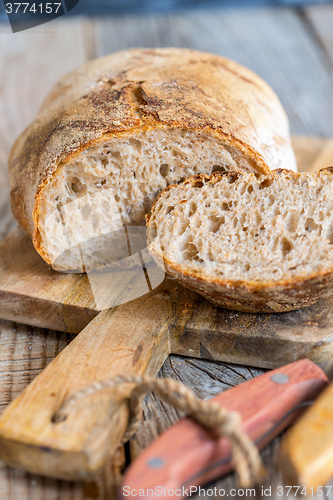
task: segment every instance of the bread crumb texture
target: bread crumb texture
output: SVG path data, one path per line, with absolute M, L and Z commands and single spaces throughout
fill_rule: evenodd
M 226 172 L 214 174 L 210 177 L 205 175 L 194 176 L 177 185 L 170 186 L 160 195 L 147 218 L 149 249 L 160 265 L 165 265 L 168 272 L 198 291 L 214 293 L 209 298 L 220 304 L 241 310 L 269 312 L 294 309 L 305 306 L 332 292 L 331 275 L 333 268 L 333 167 L 312 174 L 298 173 L 286 170 L 276 170 L 267 175 L 241 172 Z M 234 303 L 229 304 L 223 297 L 224 292 L 229 298 L 234 295 Z M 248 297 L 249 304 L 242 303 L 242 294 Z
M 253 163 L 233 147 L 224 145 L 222 141 L 203 134 L 199 135 L 195 131 L 178 129 L 156 129 L 112 139 L 100 145 L 89 148 L 72 161 L 60 167 L 52 182 L 45 187 L 40 202 L 40 209 L 43 214 L 39 219 L 39 232 L 52 262 L 59 268 L 74 269 L 79 267 L 81 261 L 77 262 L 78 255 L 73 248 L 79 244 L 85 244 L 85 268 L 92 268 L 110 259 L 110 244 L 112 240 L 112 250 L 114 259 L 121 258 L 116 249 L 123 235 L 115 233 L 125 226 L 145 225 L 144 217 L 159 193 L 169 184 L 184 180 L 188 176 L 201 173 L 211 173 L 217 170 L 233 170 L 239 168 L 250 172 L 255 170 Z

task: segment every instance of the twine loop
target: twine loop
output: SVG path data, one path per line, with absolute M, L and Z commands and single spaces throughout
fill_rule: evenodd
M 123 437 L 122 443 L 127 442 L 135 432 L 142 416 L 142 411 L 141 407 L 144 396 L 149 392 L 153 392 L 166 402 L 179 410 L 185 411 L 189 416 L 206 429 L 214 432 L 218 437 L 223 436 L 229 440 L 232 450 L 233 464 L 237 473 L 240 485 L 245 488 L 258 483 L 264 475 L 264 470 L 258 450 L 247 434 L 241 430 L 241 417 L 239 413 L 229 411 L 214 401 L 201 400 L 196 397 L 193 392 L 184 385 L 172 379 L 143 376 L 134 375 L 120 375 L 100 381 L 95 382 L 83 388 L 68 398 L 54 415 L 52 421 L 55 423 L 63 421 L 75 410 L 78 403 L 87 397 L 103 390 L 117 388 L 117 396 L 129 400 L 130 419 L 128 428 Z M 129 384 L 135 384 L 129 396 L 126 388 L 124 387 Z

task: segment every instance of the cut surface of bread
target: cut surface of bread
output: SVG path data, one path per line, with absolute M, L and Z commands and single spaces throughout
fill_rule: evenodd
M 279 169 L 265 175 L 241 172 L 218 172 L 209 177 L 205 175 L 194 176 L 177 185 L 170 186 L 163 191 L 147 216 L 149 251 L 158 263 L 187 286 L 196 290 L 214 302 L 231 309 L 252 312 L 281 312 L 305 307 L 333 293 L 333 166 L 312 174 L 300 173 Z
M 52 182 L 45 187 L 40 203 L 40 209 L 43 214 L 39 219 L 39 232 L 50 259 L 60 269 L 77 269 L 77 254 L 72 250 L 75 245 L 84 244 L 84 263 L 86 268 L 94 268 L 109 259 L 111 240 L 113 257 L 116 261 L 127 256 L 116 251 L 118 241 L 122 238 L 122 232 L 114 233 L 126 226 L 145 225 L 145 215 L 160 192 L 168 185 L 182 180 L 194 174 L 211 173 L 217 170 L 233 170 L 240 168 L 249 172 L 258 170 L 251 160 L 231 146 L 224 146 L 221 140 L 186 129 L 155 129 L 112 139 L 102 144 L 88 149 L 74 160 L 59 168 Z M 70 240 L 70 249 L 64 252 Z
M 278 98 L 266 83 L 246 68 L 224 58 L 188 49 L 129 49 L 89 62 L 63 78 L 50 93 L 35 120 L 16 141 L 10 156 L 11 201 L 14 215 L 31 236 L 37 251 L 53 268 L 61 271 L 84 270 L 98 266 L 110 258 L 110 248 L 123 248 L 121 230 L 125 225 L 144 225 L 144 216 L 162 189 L 193 174 L 209 174 L 218 169 L 266 173 L 283 165 L 296 171 L 295 159 L 290 142 L 288 121 Z

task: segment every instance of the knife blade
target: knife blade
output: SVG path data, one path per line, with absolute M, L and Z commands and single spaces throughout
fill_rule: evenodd
M 228 473 L 233 469 L 230 444 L 226 438 L 217 438 L 190 418 L 184 418 L 169 428 L 146 449 L 128 468 L 119 491 L 119 497 L 133 498 L 137 496 L 148 496 L 153 499 L 161 496 L 161 491 L 174 491 L 179 498 L 184 497 L 188 488 L 205 484 Z M 256 444 L 260 450 L 262 449 L 293 422 L 327 385 L 328 379 L 323 370 L 309 360 L 305 359 L 265 373 L 230 389 L 217 396 L 212 400 L 231 411 L 241 412 L 242 420 L 242 428 Z M 142 495 L 138 493 L 142 489 Z

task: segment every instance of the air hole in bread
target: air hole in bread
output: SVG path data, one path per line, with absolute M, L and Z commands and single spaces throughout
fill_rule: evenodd
M 246 190 L 246 185 L 245 183 L 241 183 L 240 185 L 239 183 L 238 192 L 241 197 L 245 192 Z
M 192 200 L 189 208 L 188 216 L 190 217 L 192 216 L 196 213 L 197 209 L 197 206 Z
M 288 255 L 292 249 L 293 247 L 291 242 L 285 237 L 284 236 L 281 240 L 281 247 L 282 253 L 284 257 Z
M 168 175 L 169 171 L 169 165 L 165 163 L 163 164 L 161 164 L 160 168 L 160 172 L 163 177 L 166 177 Z
M 82 217 L 84 221 L 88 220 L 92 212 L 91 206 L 87 204 L 85 204 L 81 209 L 81 211 Z
M 110 204 L 105 200 L 103 200 L 101 204 L 102 210 L 103 210 L 105 215 L 108 215 L 106 214 L 110 213 Z
M 268 200 L 268 206 L 272 206 L 274 204 L 275 200 L 275 199 L 274 195 L 270 194 L 272 195 L 269 195 Z
M 185 153 L 179 150 L 175 149 L 174 150 L 173 148 L 172 153 L 174 157 L 180 157 L 178 156 L 182 157 L 185 156 Z
M 136 149 L 139 154 L 141 154 L 142 149 L 142 145 L 141 141 L 137 139 L 131 138 L 130 140 L 129 138 L 129 143 Z
M 144 209 L 147 213 L 148 212 L 151 205 L 151 202 L 149 197 L 147 196 L 145 196 L 143 202 Z
M 168 206 L 166 210 L 166 215 L 170 214 L 174 209 L 176 207 L 172 206 Z
M 222 167 L 224 166 L 218 165 L 214 165 L 211 172 L 212 174 L 216 172 L 222 172 L 226 171 L 226 168 Z
M 267 178 L 262 182 L 260 183 L 259 188 L 260 189 L 262 189 L 270 187 L 270 186 L 272 182 L 272 180 Z
M 91 225 L 94 230 L 95 230 L 99 227 L 101 220 L 101 215 L 99 213 L 95 213 L 91 215 L 90 221 Z
M 225 218 L 224 216 L 218 217 L 215 215 L 214 215 L 210 217 L 211 224 L 210 227 L 210 231 L 214 233 L 218 232 L 222 224 L 223 225 L 225 222 Z
M 203 262 L 203 260 L 199 257 L 197 248 L 193 243 L 189 243 L 187 246 L 183 255 L 184 260 L 191 261 L 196 261 Z
M 327 231 L 326 236 L 331 246 L 332 244 L 333 246 L 333 223 L 331 223 Z
M 309 217 L 308 217 L 305 222 L 305 230 L 310 232 L 317 229 L 318 227 L 318 226 L 315 222 L 313 218 Z
M 254 188 L 253 187 L 252 185 L 249 185 L 247 189 L 248 193 L 252 193 Z
M 178 236 L 180 236 L 184 234 L 186 230 L 189 226 L 189 223 L 184 222 L 180 227 L 178 230 Z
M 233 184 L 234 183 L 241 177 L 241 173 L 239 172 L 231 172 L 227 174 L 227 179 L 228 177 L 229 184 Z
M 77 194 L 85 194 L 87 191 L 87 186 L 80 181 L 78 177 L 73 177 L 71 180 L 71 186 L 70 186 L 72 191 Z
M 204 184 L 203 181 L 199 180 L 198 180 L 193 183 L 193 187 L 198 188 L 202 188 Z
M 297 212 L 292 212 L 288 217 L 286 221 L 286 228 L 289 232 L 294 233 L 296 230 L 298 225 L 299 217 Z
M 103 259 L 103 255 L 102 253 L 98 251 L 94 251 L 92 254 L 93 256 L 99 260 L 102 260 Z

